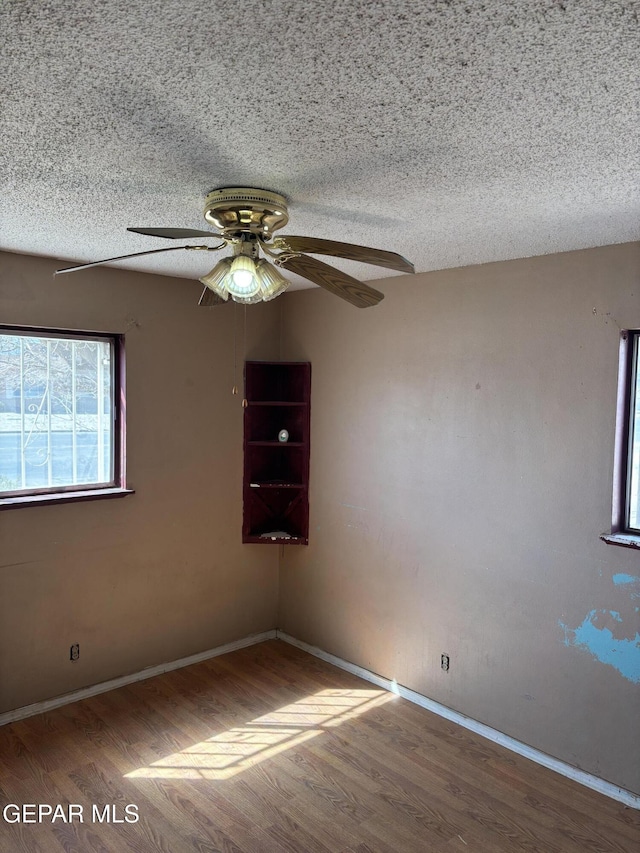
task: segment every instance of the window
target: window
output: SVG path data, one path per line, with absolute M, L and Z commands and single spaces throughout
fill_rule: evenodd
M 121 408 L 123 397 L 123 341 L 119 335 L 85 334 L 44 330 L 0 327 L 0 504 L 5 507 L 49 500 L 78 499 L 124 493 L 123 448 L 124 427 Z
M 640 548 L 640 330 L 627 330 L 622 332 L 620 348 L 614 475 L 612 534 L 601 537 L 608 543 Z

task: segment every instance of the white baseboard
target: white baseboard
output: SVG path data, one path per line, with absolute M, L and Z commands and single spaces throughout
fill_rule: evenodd
M 166 672 L 194 664 L 243 648 L 272 639 L 276 638 L 276 630 L 274 629 L 237 640 L 212 649 L 176 660 L 143 669 L 144 670 L 80 689 L 51 699 L 25 706 L 0 714 L 0 726 L 26 718 L 136 682 L 148 679 Z
M 587 787 L 635 809 L 640 809 L 640 796 L 574 767 L 527 745 L 486 725 L 453 710 L 395 682 L 292 637 L 278 629 L 277 638 L 380 687 L 404 698 L 489 740 Z

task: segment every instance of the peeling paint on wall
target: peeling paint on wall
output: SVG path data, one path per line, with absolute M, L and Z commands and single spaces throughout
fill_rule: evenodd
M 597 660 L 613 667 L 624 677 L 634 683 L 640 683 L 640 635 L 637 631 L 634 636 L 625 636 L 623 620 L 619 612 L 601 609 L 591 611 L 576 629 L 571 629 L 563 623 L 559 622 L 565 633 L 565 645 L 585 649 Z
M 574 629 L 559 621 L 560 626 L 564 632 L 564 642 L 567 647 L 571 646 L 588 651 L 595 660 L 613 667 L 626 679 L 634 683 L 640 683 L 640 608 L 631 603 L 640 597 L 640 577 L 625 573 L 617 573 L 612 576 L 612 582 L 616 588 L 615 593 L 619 609 L 594 609 L 590 611 L 579 626 Z
M 620 573 L 613 576 L 612 580 L 616 586 L 631 587 L 630 594 L 632 598 L 640 598 L 640 577 L 633 576 L 628 574 Z

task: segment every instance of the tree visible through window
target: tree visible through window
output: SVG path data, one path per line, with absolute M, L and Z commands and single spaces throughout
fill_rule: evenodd
M 23 495 L 92 488 L 105 488 L 118 485 L 116 417 L 117 336 L 82 335 L 0 328 L 0 496 Z

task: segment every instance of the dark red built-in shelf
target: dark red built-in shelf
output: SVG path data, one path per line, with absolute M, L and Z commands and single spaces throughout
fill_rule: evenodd
M 309 514 L 308 489 L 309 473 L 310 403 L 311 364 L 307 362 L 245 362 L 245 396 L 248 402 L 244 412 L 244 488 L 243 542 L 249 544 L 308 544 Z M 281 430 L 287 430 L 290 441 L 282 442 L 276 439 Z M 276 534 L 285 532 L 287 537 Z

